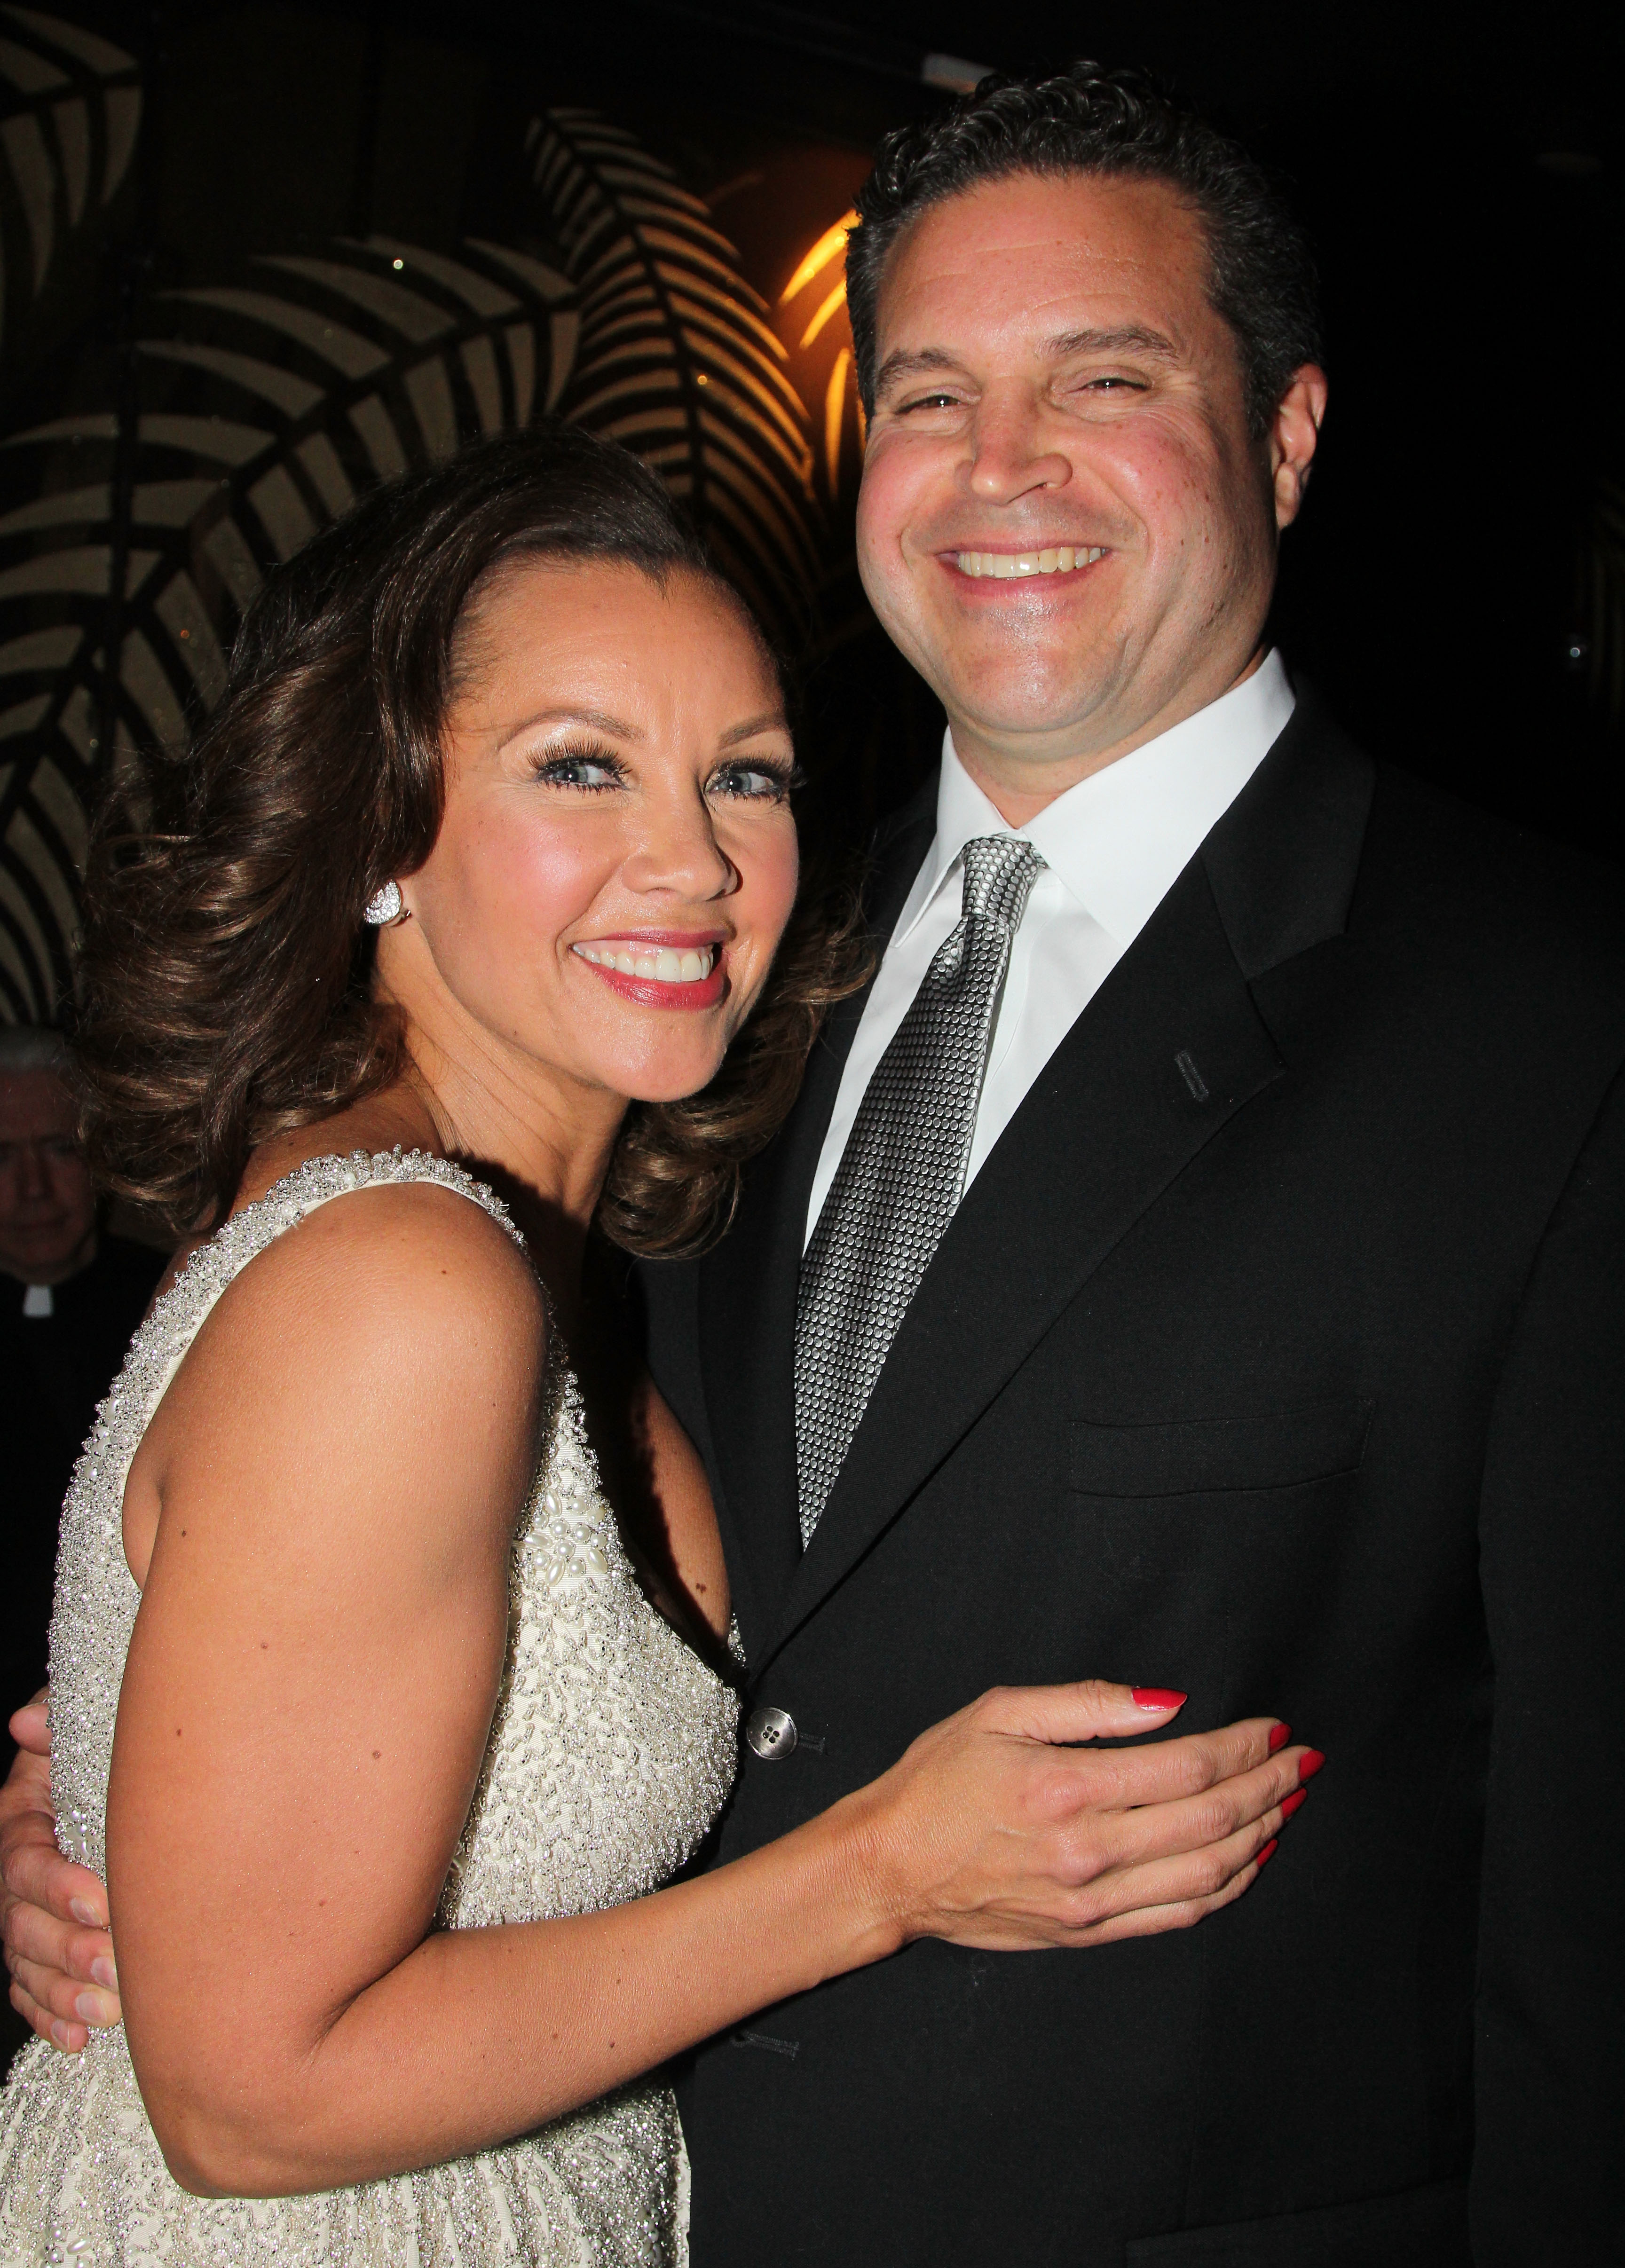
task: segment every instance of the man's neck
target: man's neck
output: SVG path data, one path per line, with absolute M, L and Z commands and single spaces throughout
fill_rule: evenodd
M 1156 740 L 1246 681 L 1259 669 L 1270 649 L 1262 637 L 1243 666 L 1225 681 L 1212 685 L 1191 681 L 1155 712 L 1104 746 L 1046 746 L 1038 754 L 1032 740 L 990 736 L 972 720 L 949 716 L 955 753 L 964 770 L 1012 828 L 1027 824 L 1075 784 Z

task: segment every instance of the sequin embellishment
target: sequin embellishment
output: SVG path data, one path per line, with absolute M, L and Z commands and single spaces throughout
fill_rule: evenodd
M 121 2028 L 70 2059 L 36 2041 L 19 2053 L 0 2099 L 0 2268 L 669 2268 L 686 2258 L 686 2166 L 670 2090 L 644 2080 L 512 2144 L 418 2173 L 311 2197 L 250 2201 L 190 2198 L 169 2176 L 144 2110 Z M 536 1476 L 514 1538 L 508 1661 L 475 1800 L 441 1901 L 439 1921 L 455 1928 L 580 1913 L 647 1894 L 691 1854 L 723 1802 L 735 1771 L 737 1701 L 645 1600 L 604 1499 L 573 1377 L 555 1359 Z M 129 1465 L 170 1380 L 216 1300 L 249 1260 L 323 1203 L 372 1183 L 433 1182 L 479 1204 L 520 1241 L 502 1204 L 455 1166 L 422 1153 L 356 1154 L 312 1160 L 232 1219 L 197 1253 L 141 1328 L 87 1440 L 64 1502 L 51 1638 L 53 1786 L 63 1851 L 103 1872 L 105 1804 L 118 1691 L 140 1595 L 123 1559 L 121 1506 Z

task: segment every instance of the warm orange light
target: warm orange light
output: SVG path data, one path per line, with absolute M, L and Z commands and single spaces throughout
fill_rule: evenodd
M 838 493 L 839 459 L 847 376 L 853 360 L 850 350 L 843 346 L 836 358 L 826 391 L 825 406 L 825 446 L 829 487 L 832 497 Z
M 856 210 L 849 210 L 820 237 L 800 263 L 780 296 L 780 305 L 787 304 L 838 255 L 844 254 L 847 232 L 858 220 Z
M 803 349 L 809 347 L 830 320 L 846 302 L 846 287 L 844 278 L 830 293 L 816 311 L 799 342 Z

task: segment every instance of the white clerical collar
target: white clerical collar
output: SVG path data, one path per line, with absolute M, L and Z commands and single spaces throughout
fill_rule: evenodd
M 944 739 L 934 843 L 904 907 L 894 937 L 905 939 L 957 868 L 965 843 L 979 836 L 1011 832 L 1030 840 L 1066 888 L 1123 949 L 1132 943 L 1207 835 L 1238 793 L 1294 712 L 1295 696 L 1279 654 L 1273 650 L 1252 675 L 1204 709 L 1066 791 L 1029 823 L 1012 830 L 960 763 L 949 733 Z

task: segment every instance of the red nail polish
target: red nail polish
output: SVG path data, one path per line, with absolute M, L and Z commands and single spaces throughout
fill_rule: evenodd
M 1278 1846 L 1277 1838 L 1273 1838 L 1258 1852 L 1256 1864 L 1260 1870 L 1274 1853 Z
M 1131 1690 L 1134 1700 L 1138 1708 L 1148 1711 L 1161 1711 L 1182 1705 L 1188 1697 L 1186 1693 L 1171 1689 L 1136 1686 Z
M 1285 1723 L 1280 1723 L 1274 1727 L 1268 1737 L 1268 1748 L 1271 1754 L 1276 1753 L 1289 1742 L 1291 1735 L 1291 1727 Z
M 1281 1808 L 1283 1820 L 1291 1816 L 1306 1800 L 1307 1790 L 1300 1786 L 1282 1800 Z
M 1321 1769 L 1326 1760 L 1324 1753 L 1309 1749 L 1300 1762 L 1299 1773 L 1300 1785 L 1313 1778 Z

